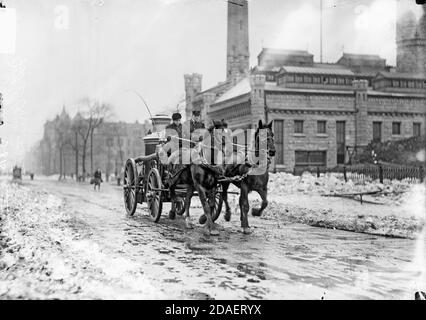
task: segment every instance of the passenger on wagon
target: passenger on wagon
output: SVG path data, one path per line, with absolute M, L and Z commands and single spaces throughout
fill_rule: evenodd
M 172 118 L 172 123 L 166 126 L 166 135 L 167 143 L 172 147 L 167 152 L 168 160 L 168 164 L 174 163 L 173 159 L 178 158 L 179 152 L 180 147 L 181 149 L 182 143 L 182 128 L 181 119 L 182 117 L 180 113 L 173 113 Z
M 192 113 L 192 118 L 184 123 L 182 135 L 185 140 L 186 144 L 184 145 L 189 145 L 190 148 L 194 148 L 197 142 L 198 142 L 202 139 L 205 134 L 205 126 L 202 120 L 201 119 L 200 111 L 196 110 L 195 109 Z
M 182 117 L 180 113 L 173 113 L 172 118 L 172 123 L 167 126 L 166 127 L 166 138 L 171 137 L 177 134 L 179 138 L 182 136 L 182 128 L 181 119 Z M 174 129 L 174 133 L 173 131 Z

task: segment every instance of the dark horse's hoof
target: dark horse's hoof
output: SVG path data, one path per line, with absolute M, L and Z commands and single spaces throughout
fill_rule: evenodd
M 180 200 L 176 201 L 176 211 L 177 215 L 181 216 L 183 215 L 185 211 L 185 207 L 184 202 L 183 200 Z
M 169 219 L 174 220 L 176 217 L 176 213 L 174 211 L 170 211 L 168 215 Z
M 225 215 L 224 217 L 225 221 L 229 222 L 231 219 L 231 211 L 227 211 L 226 210 Z
M 251 229 L 249 228 L 251 227 L 242 227 L 241 230 L 242 233 L 246 235 L 248 235 L 252 233 Z
M 262 213 L 260 209 L 258 209 L 254 208 L 253 210 L 252 208 L 252 215 L 257 217 L 261 216 Z
M 201 224 L 205 224 L 207 220 L 207 218 L 205 214 L 202 214 L 199 219 L 199 223 Z

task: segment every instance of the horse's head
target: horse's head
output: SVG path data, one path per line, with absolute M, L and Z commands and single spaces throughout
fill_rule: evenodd
M 260 130 L 266 130 L 266 144 L 268 155 L 271 157 L 275 156 L 276 151 L 275 147 L 274 138 L 274 134 L 272 130 L 273 121 L 272 121 L 268 124 L 262 122 L 262 120 L 259 120 L 259 124 L 257 129 L 255 133 L 256 149 L 257 151 L 259 148 L 259 139 L 260 139 L 265 135 L 260 135 Z

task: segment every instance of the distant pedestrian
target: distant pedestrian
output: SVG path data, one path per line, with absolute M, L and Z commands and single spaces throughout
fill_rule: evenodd
M 93 182 L 94 186 L 94 190 L 96 190 L 96 186 L 98 186 L 98 191 L 100 190 L 100 186 L 103 181 L 102 178 L 102 174 L 100 169 L 99 168 L 95 171 L 94 176 Z

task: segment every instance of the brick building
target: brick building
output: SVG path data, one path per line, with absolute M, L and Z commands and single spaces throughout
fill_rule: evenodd
M 426 133 L 426 78 L 425 73 L 426 51 L 426 5 L 422 5 L 423 13 L 420 19 L 415 20 L 410 1 L 402 0 L 398 2 L 397 45 L 397 67 L 388 66 L 385 59 L 375 55 L 345 53 L 334 63 L 316 63 L 313 55 L 306 51 L 265 48 L 259 53 L 257 66 L 241 71 L 241 63 L 233 64 L 228 61 L 248 59 L 242 43 L 233 44 L 229 39 L 236 39 L 235 34 L 248 30 L 247 1 L 240 0 L 238 6 L 229 1 L 228 5 L 228 33 L 227 80 L 205 91 L 201 90 L 201 74 L 185 75 L 185 87 L 187 95 L 187 112 L 197 109 L 202 111 L 206 119 L 226 119 L 231 129 L 242 128 L 254 128 L 260 119 L 267 121 L 273 120 L 277 152 L 271 169 L 290 171 L 299 166 L 324 166 L 331 167 L 348 162 L 353 155 L 373 140 L 382 141 L 405 138 Z M 230 24 L 229 19 L 238 20 Z

